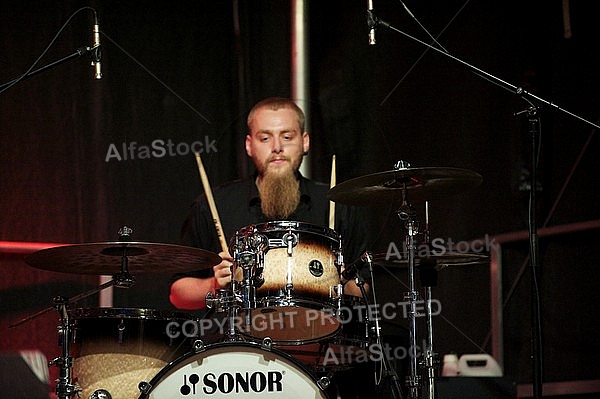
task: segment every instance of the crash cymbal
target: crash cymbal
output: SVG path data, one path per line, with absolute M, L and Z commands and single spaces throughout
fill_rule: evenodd
M 426 168 L 401 168 L 394 170 L 372 174 L 348 180 L 335 186 L 329 190 L 328 195 L 329 200 L 346 204 L 362 206 L 392 203 L 402 203 L 404 193 L 408 201 L 416 201 L 436 199 L 460 193 L 481 184 L 483 177 L 479 174 L 469 170 L 453 168 L 424 167 Z
M 451 266 L 460 266 L 479 265 L 486 264 L 489 260 L 489 256 L 481 253 L 465 253 L 446 251 L 444 253 L 438 254 L 430 254 L 426 256 L 415 256 L 415 268 L 434 268 L 439 271 Z M 408 268 L 408 263 L 407 254 L 403 254 L 399 257 L 395 255 L 389 256 L 385 253 L 373 255 L 373 263 L 377 265 L 394 268 Z
M 39 269 L 58 272 L 94 275 L 113 275 L 122 272 L 122 261 L 125 257 L 127 261 L 127 271 L 132 274 L 168 272 L 168 273 L 187 272 L 211 267 L 221 262 L 221 258 L 217 254 L 197 248 L 168 244 L 137 242 L 100 242 L 56 247 L 40 250 L 29 255 L 24 259 L 29 265 Z

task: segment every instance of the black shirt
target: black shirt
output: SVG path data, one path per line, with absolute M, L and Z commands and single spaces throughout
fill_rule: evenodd
M 269 222 L 261 210 L 261 205 L 258 191 L 254 177 L 229 183 L 213 190 L 213 196 L 225 237 L 228 243 L 240 229 L 251 225 Z M 215 225 L 205 195 L 201 195 L 194 201 L 189 215 L 182 229 L 182 244 L 207 250 L 217 253 L 221 251 Z M 335 231 L 341 238 L 343 256 L 346 264 L 351 262 L 359 257 L 366 249 L 366 219 L 360 209 L 336 203 Z M 310 224 L 316 226 L 327 227 L 329 223 L 329 200 L 327 199 L 328 185 L 310 180 L 299 175 L 300 189 L 301 193 L 299 206 L 287 220 Z M 208 277 L 213 274 L 212 268 L 185 275 L 200 277 Z

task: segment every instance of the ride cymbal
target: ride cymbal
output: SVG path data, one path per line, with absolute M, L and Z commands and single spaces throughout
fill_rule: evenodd
M 479 185 L 482 181 L 482 175 L 469 170 L 453 168 L 424 167 L 426 168 L 399 168 L 394 170 L 372 174 L 348 180 L 335 186 L 328 191 L 329 200 L 350 205 L 365 206 L 392 203 L 402 203 L 403 199 L 411 201 L 431 200 L 457 194 Z

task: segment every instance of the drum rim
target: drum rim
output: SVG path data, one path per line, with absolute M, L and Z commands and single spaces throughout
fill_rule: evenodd
M 263 296 L 253 301 L 253 309 L 260 309 L 268 307 L 280 306 L 293 307 L 303 307 L 311 309 L 321 310 L 325 311 L 324 307 L 328 305 L 331 306 L 331 309 L 335 309 L 337 299 L 334 298 L 322 301 L 313 298 L 297 295 L 299 296 L 288 297 L 284 295 L 270 295 L 268 296 Z
M 273 353 L 287 361 L 293 365 L 295 369 L 299 370 L 314 383 L 321 393 L 324 399 L 331 399 L 324 388 L 323 390 L 317 383 L 317 379 L 303 363 L 289 355 L 283 351 L 274 347 L 267 348 L 260 343 L 247 341 L 224 341 L 203 345 L 198 351 L 193 349 L 163 366 L 161 370 L 148 382 L 150 389 L 147 393 L 141 393 L 138 399 L 147 399 L 151 392 L 175 366 L 195 356 L 213 349 L 217 349 L 223 347 L 242 347 L 258 349 L 257 353 Z
M 192 314 L 178 311 L 161 310 L 152 308 L 115 307 L 84 307 L 80 308 L 68 309 L 68 316 L 76 320 L 83 319 L 90 319 L 94 318 L 101 319 L 123 319 L 146 320 L 164 320 L 181 319 L 192 320 L 197 319 Z
M 322 226 L 305 222 L 280 220 L 281 221 L 272 221 L 248 225 L 243 227 L 238 230 L 238 233 L 243 234 L 247 234 L 271 232 L 284 231 L 291 230 L 295 232 L 304 232 L 313 233 L 336 241 L 340 241 L 340 235 L 335 230 Z

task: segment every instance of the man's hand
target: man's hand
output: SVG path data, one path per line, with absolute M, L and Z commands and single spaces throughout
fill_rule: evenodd
M 219 287 L 217 288 L 225 288 L 229 286 L 231 282 L 231 278 L 233 262 L 233 258 L 231 256 L 228 252 L 223 251 L 218 254 L 224 260 L 217 265 L 213 266 L 214 275 L 216 280 Z

